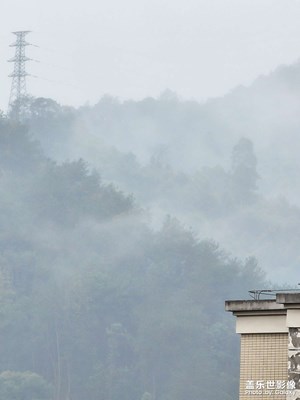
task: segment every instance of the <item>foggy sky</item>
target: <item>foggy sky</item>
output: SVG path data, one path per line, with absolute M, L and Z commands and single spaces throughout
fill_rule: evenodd
M 9 96 L 11 80 L 7 76 L 14 66 L 5 61 L 12 56 L 15 50 L 8 45 L 14 41 L 11 31 L 26 29 L 33 31 L 27 39 L 40 47 L 28 47 L 27 55 L 39 61 L 28 63 L 28 72 L 41 78 L 28 78 L 28 92 L 36 96 L 51 97 L 64 104 L 80 105 L 88 101 L 94 103 L 106 92 L 124 99 L 129 98 L 138 99 L 147 96 L 156 96 L 168 87 L 184 98 L 201 100 L 224 94 L 237 85 L 251 83 L 258 75 L 268 73 L 279 65 L 295 62 L 300 57 L 300 0 L 294 0 L 112 0 L 108 1 L 98 0 L 54 0 L 50 1 L 26 0 L 7 0 L 2 6 L 0 17 L 1 34 L 0 41 L 0 76 L 1 80 L 0 109 L 6 109 Z

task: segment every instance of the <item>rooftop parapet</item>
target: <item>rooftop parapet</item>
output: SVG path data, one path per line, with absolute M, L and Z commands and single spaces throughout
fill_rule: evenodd
M 250 300 L 229 300 L 225 302 L 225 310 L 231 312 L 235 314 L 248 313 L 282 313 L 288 309 L 293 308 L 300 308 L 300 293 L 299 289 L 291 289 L 286 291 L 280 290 L 277 291 L 273 290 L 265 290 L 249 291 L 250 296 L 254 299 Z M 272 296 L 272 299 L 260 299 L 260 296 Z
M 281 310 L 285 308 L 283 304 L 276 302 L 276 300 L 230 300 L 225 302 L 225 310 L 230 312 L 247 311 L 251 312 L 254 311 L 262 311 Z
M 296 293 L 277 293 L 276 296 L 276 302 L 279 303 L 290 306 L 291 305 L 297 306 L 298 305 L 300 309 L 300 293 L 298 292 Z

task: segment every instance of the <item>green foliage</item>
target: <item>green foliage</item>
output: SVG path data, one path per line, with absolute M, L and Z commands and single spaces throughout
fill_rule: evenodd
M 5 371 L 0 374 L 0 398 L 4 400 L 50 400 L 52 397 L 52 393 L 51 386 L 39 375 L 30 371 L 22 372 L 9 371 Z
M 40 217 L 56 221 L 63 224 L 74 223 L 83 216 L 87 218 L 88 216 L 97 220 L 128 212 L 133 209 L 133 202 L 131 197 L 126 197 L 111 185 L 105 185 L 101 184 L 99 175 L 96 172 L 90 173 L 86 165 L 82 160 L 78 160 L 80 161 L 65 163 L 61 165 L 49 164 L 37 178 L 32 189 L 33 198 L 32 200 L 36 205 Z
M 0 335 L 0 371 L 23 371 L 19 372 L 3 372 L 0 384 L 4 399 L 17 398 L 23 393 L 37 400 L 48 399 L 48 381 L 53 388 L 53 399 L 130 400 L 211 400 L 221 393 L 224 398 L 233 398 L 237 390 L 237 372 L 238 344 L 234 335 L 233 320 L 223 312 L 224 299 L 244 295 L 249 288 L 263 285 L 264 277 L 252 258 L 243 262 L 226 254 L 213 240 L 202 240 L 175 218 L 167 216 L 161 227 L 153 230 L 146 224 L 147 214 L 138 209 L 132 197 L 125 195 L 114 186 L 103 182 L 97 172 L 92 171 L 82 159 L 59 163 L 44 156 L 38 145 L 29 138 L 25 127 L 7 120 L 0 127 Z M 226 206 L 220 211 L 221 198 L 237 208 L 241 206 L 235 197 L 228 194 L 227 182 L 232 182 L 232 174 L 221 168 L 208 168 L 191 177 L 173 171 L 159 155 L 148 166 L 140 167 L 135 157 L 120 160 L 126 172 L 127 160 L 130 165 L 132 184 L 143 183 L 153 199 L 161 193 L 165 200 L 172 197 L 179 204 L 192 189 L 195 196 L 189 205 L 191 210 L 201 210 L 202 215 L 212 215 L 215 208 L 224 214 Z M 35 105 L 34 123 L 43 118 L 55 121 L 63 111 L 53 102 L 41 100 Z M 151 99 L 140 105 L 145 114 L 155 105 Z M 179 101 L 167 95 L 165 108 L 171 107 Z M 106 113 L 118 105 L 105 99 Z

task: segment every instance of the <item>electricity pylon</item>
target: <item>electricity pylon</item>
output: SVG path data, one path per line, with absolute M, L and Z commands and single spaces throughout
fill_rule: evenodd
M 26 62 L 32 60 L 26 56 L 26 46 L 31 45 L 26 40 L 26 35 L 31 31 L 18 31 L 13 33 L 17 37 L 15 42 L 9 46 L 11 47 L 15 47 L 15 56 L 7 62 L 14 62 L 14 68 L 13 73 L 8 76 L 12 78 L 11 93 L 10 91 L 9 108 L 11 111 L 13 107 L 17 119 L 21 118 L 20 117 L 21 105 L 23 99 L 27 96 L 26 83 L 26 77 L 30 75 L 26 71 Z

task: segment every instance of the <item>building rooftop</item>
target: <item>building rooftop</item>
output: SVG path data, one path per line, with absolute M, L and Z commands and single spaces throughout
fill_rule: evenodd
M 264 290 L 256 291 L 249 291 L 250 295 L 255 298 L 252 300 L 229 300 L 225 302 L 225 310 L 228 311 L 233 312 L 234 314 L 259 312 L 257 313 L 276 313 L 276 314 L 285 312 L 287 308 L 300 308 L 300 292 L 298 289 L 295 291 L 275 291 L 271 290 L 263 291 Z M 262 299 L 258 298 L 262 295 L 270 295 L 274 297 L 271 299 Z

